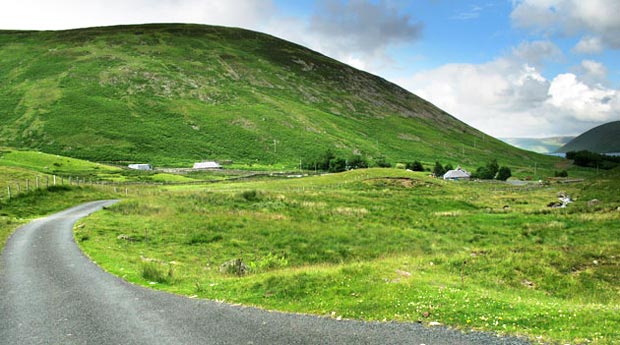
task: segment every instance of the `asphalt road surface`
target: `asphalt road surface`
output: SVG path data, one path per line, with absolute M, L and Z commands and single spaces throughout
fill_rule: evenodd
M 79 219 L 115 201 L 98 201 L 81 205 L 23 226 L 12 235 L 3 251 L 0 263 L 0 344 L 143 344 L 147 345 L 174 344 L 360 344 L 528 344 L 524 339 L 500 337 L 484 333 L 466 333 L 441 327 L 428 328 L 416 323 L 390 323 L 343 321 L 312 316 L 271 312 L 210 301 L 185 298 L 132 285 L 106 273 L 84 256 L 73 241 L 72 226 Z

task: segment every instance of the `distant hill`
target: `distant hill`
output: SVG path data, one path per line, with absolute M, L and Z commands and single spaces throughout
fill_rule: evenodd
M 465 124 L 421 98 L 379 77 L 363 72 L 306 48 L 265 34 L 241 29 L 199 25 L 155 24 L 60 31 L 0 31 L 0 145 L 31 149 L 95 161 L 127 161 L 174 165 L 187 164 L 200 159 L 230 160 L 255 164 L 284 164 L 296 166 L 330 149 L 340 156 L 359 154 L 371 160 L 383 158 L 389 162 L 420 160 L 428 162 L 440 161 L 474 166 L 496 157 L 505 162 L 526 163 L 548 159 L 512 147 Z
M 522 149 L 539 153 L 544 154 L 554 153 L 558 149 L 567 143 L 571 140 L 575 138 L 574 136 L 561 136 L 559 137 L 535 138 L 501 138 L 501 140 L 510 144 L 514 146 Z
M 557 150 L 556 152 L 561 153 L 572 151 L 577 151 L 586 150 L 598 153 L 615 153 L 620 152 L 620 121 L 613 121 L 591 129 L 578 136 Z

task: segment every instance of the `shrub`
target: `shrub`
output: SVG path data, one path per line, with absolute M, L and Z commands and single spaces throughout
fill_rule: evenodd
M 407 163 L 406 168 L 407 169 L 414 171 L 424 171 L 424 167 L 423 167 L 422 163 L 416 160 L 416 161 L 409 163 Z
M 511 169 L 507 167 L 501 167 L 498 172 L 497 175 L 496 179 L 498 180 L 505 181 L 512 176 L 511 173 Z
M 436 161 L 435 164 L 433 171 L 433 173 L 436 177 L 440 177 L 444 175 L 446 171 L 444 169 L 440 162 Z
M 568 177 L 568 172 L 565 170 L 561 170 L 563 171 L 555 171 L 554 176 L 557 177 Z
M 261 196 L 259 192 L 255 190 L 249 190 L 241 193 L 241 196 L 244 200 L 252 202 L 261 200 Z
M 363 158 L 362 156 L 358 155 L 353 155 L 349 160 L 348 165 L 350 169 L 368 168 L 368 161 Z
M 173 282 L 174 274 L 174 269 L 172 265 L 169 265 L 167 271 L 157 262 L 150 261 L 142 263 L 142 270 L 141 274 L 144 279 L 155 282 L 169 284 Z

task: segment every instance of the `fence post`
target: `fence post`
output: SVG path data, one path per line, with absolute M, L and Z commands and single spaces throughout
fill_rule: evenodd
M 18 181 L 17 184 L 17 192 L 18 194 L 21 193 L 21 187 Z
M 46 189 L 50 188 L 49 187 L 49 176 L 46 175 Z
M 10 201 L 11 197 L 11 189 L 10 185 L 7 186 L 8 192 L 8 198 Z
M 35 189 L 39 189 L 40 185 L 39 182 L 39 176 L 36 176 L 35 179 Z
M 30 190 L 29 180 L 26 180 L 26 191 L 29 192 Z
M 56 186 L 56 175 L 53 175 L 53 185 Z

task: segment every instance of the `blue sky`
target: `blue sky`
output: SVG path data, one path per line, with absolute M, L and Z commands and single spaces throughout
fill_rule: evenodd
M 0 29 L 64 29 L 93 26 L 161 22 L 187 22 L 241 27 L 268 33 L 301 44 L 353 66 L 383 77 L 427 99 L 466 123 L 497 137 L 538 137 L 577 134 L 603 123 L 620 119 L 620 0 L 525 0 L 472 1 L 426 0 L 411 1 L 389 0 L 319 0 L 315 1 L 253 0 L 31 0 L 12 1 L 1 0 Z

